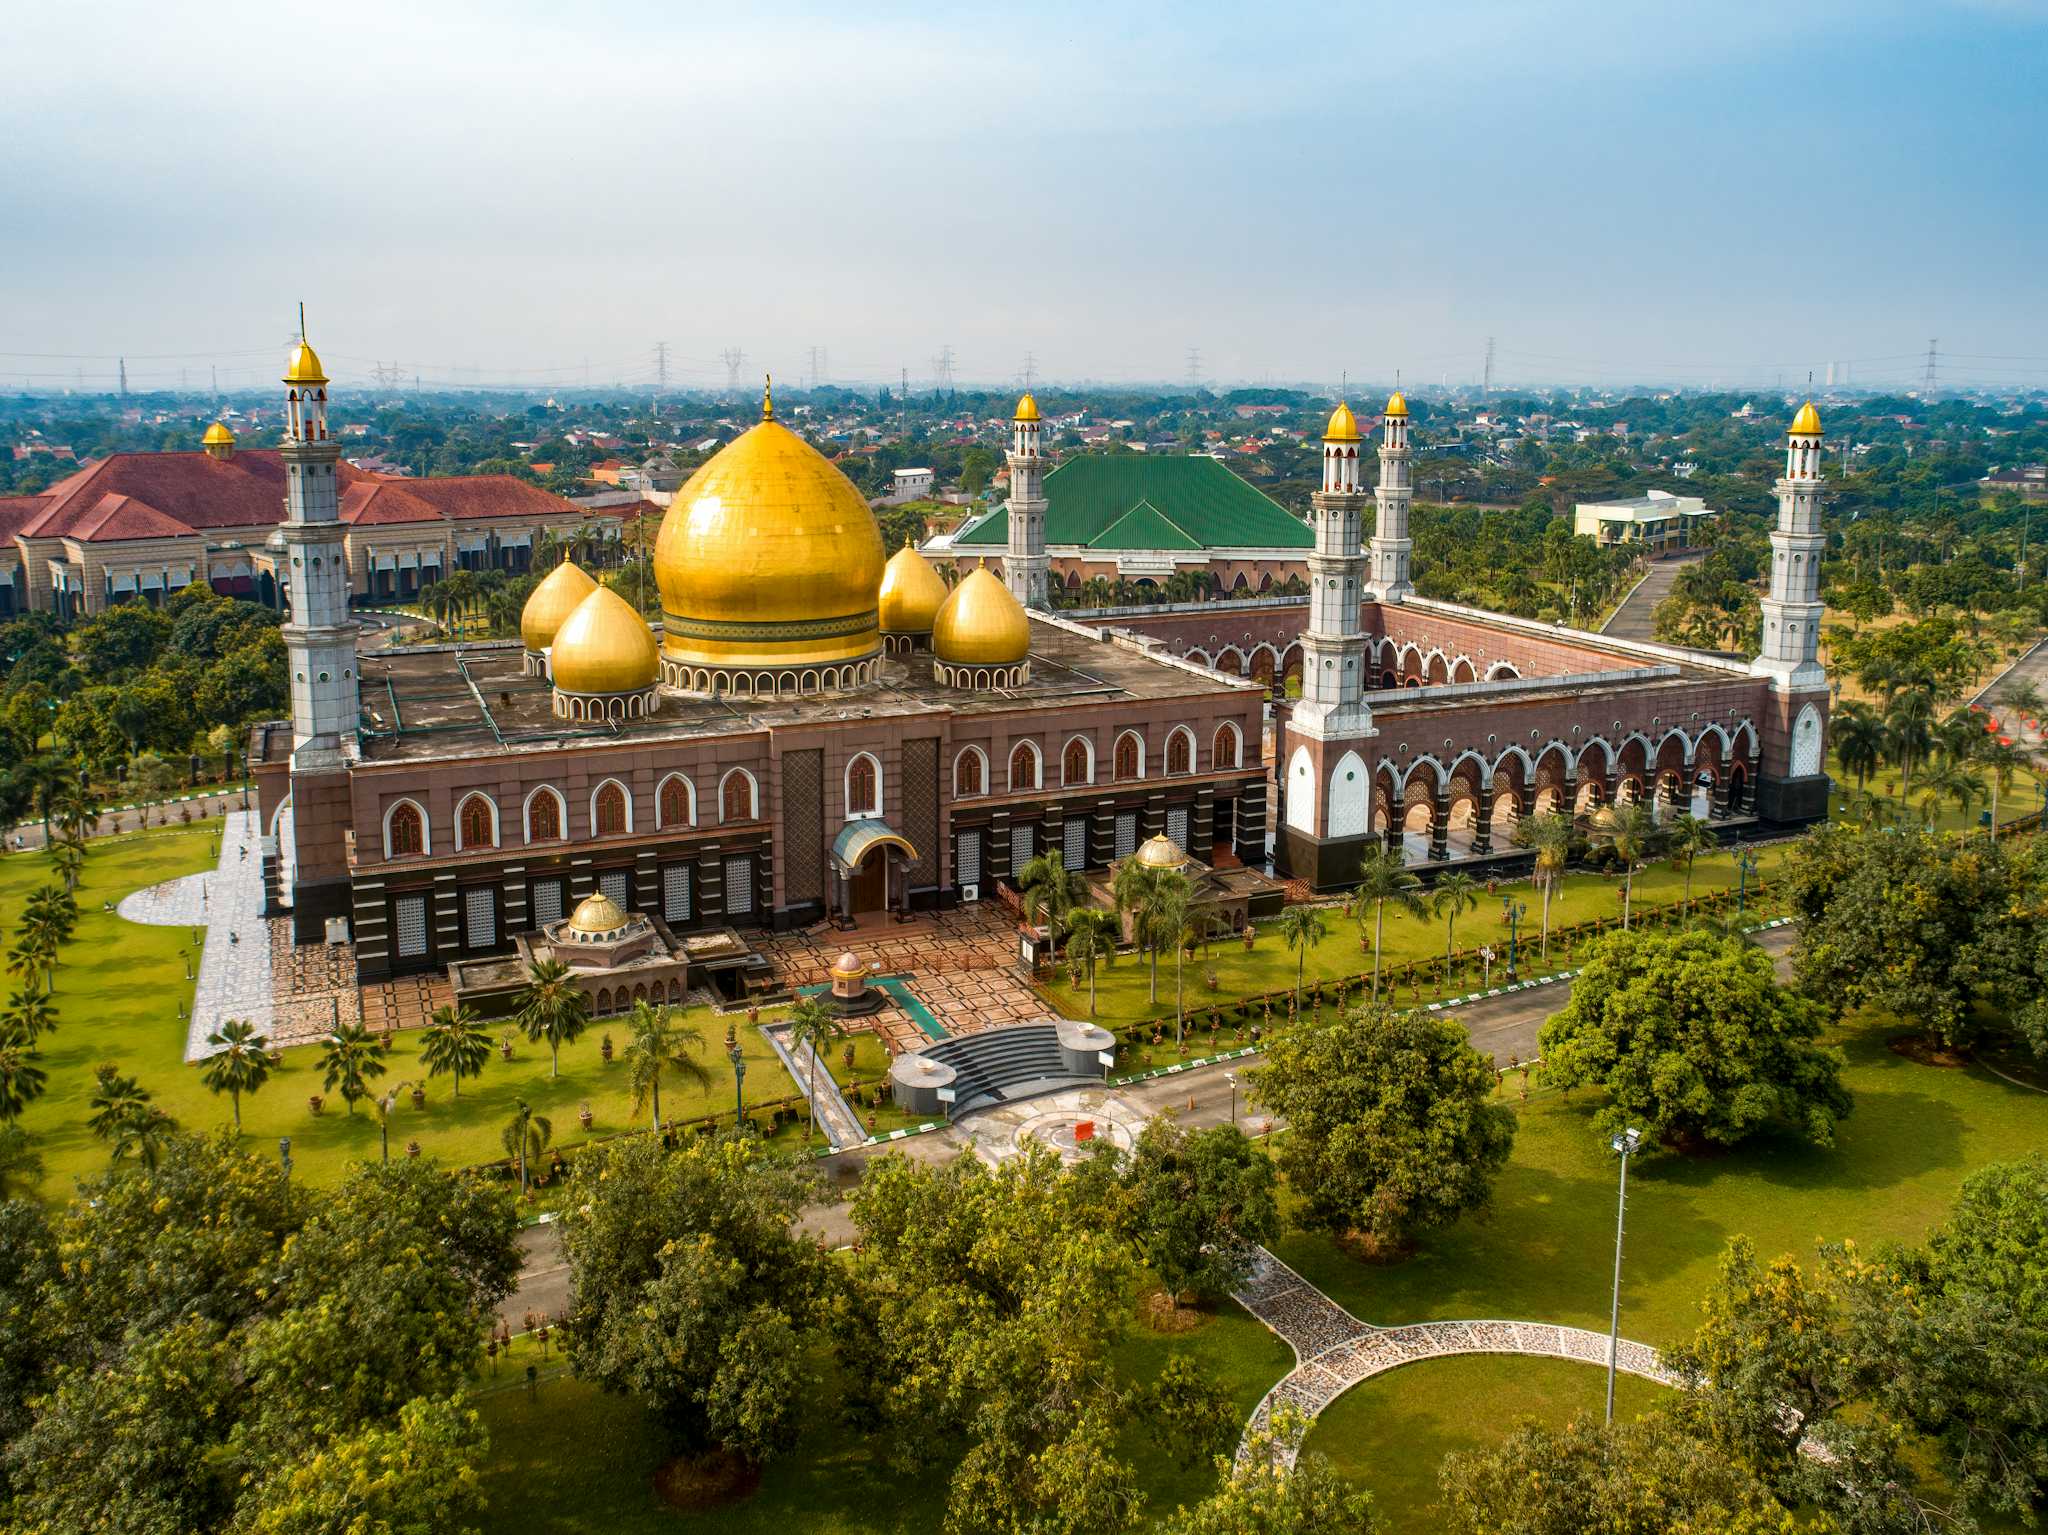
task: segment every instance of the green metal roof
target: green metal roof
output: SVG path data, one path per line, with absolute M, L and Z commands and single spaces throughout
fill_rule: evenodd
M 1065 461 L 1045 478 L 1047 545 L 1169 549 L 1310 548 L 1314 540 L 1310 527 L 1215 459 L 1208 457 L 1080 454 Z M 1001 509 L 955 537 L 955 548 L 1001 547 L 1007 545 L 1007 511 Z M 1156 543 L 1137 541 L 1141 528 L 1167 541 Z M 1127 529 L 1118 525 L 1139 518 Z
M 1201 550 L 1204 546 L 1177 526 L 1147 501 L 1142 501 L 1087 543 L 1087 547 L 1106 550 Z

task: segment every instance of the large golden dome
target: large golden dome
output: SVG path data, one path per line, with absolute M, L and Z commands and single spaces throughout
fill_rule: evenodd
M 658 670 L 658 652 L 648 623 L 622 598 L 609 588 L 595 587 L 555 632 L 549 664 L 555 688 L 566 693 L 611 694 L 633 692 L 654 685 Z
M 937 612 L 933 625 L 933 653 L 943 662 L 965 665 L 1007 665 L 1021 661 L 1028 655 L 1030 640 L 1029 622 L 1021 603 L 984 567 L 978 566 L 961 581 Z
M 578 605 L 596 589 L 596 582 L 572 561 L 566 559 L 536 585 L 523 607 L 520 620 L 521 634 L 526 649 L 535 652 L 543 651 L 553 643 L 556 633 Z
M 876 520 L 857 488 L 815 449 L 777 422 L 765 400 L 763 420 L 712 457 L 680 489 L 663 518 L 654 560 L 664 606 L 664 652 L 676 661 L 715 668 L 812 666 L 864 658 L 879 649 L 877 601 L 883 573 L 883 550 Z
M 879 595 L 879 622 L 883 632 L 897 634 L 926 634 L 931 631 L 937 613 L 949 594 L 939 572 L 907 541 L 885 567 Z

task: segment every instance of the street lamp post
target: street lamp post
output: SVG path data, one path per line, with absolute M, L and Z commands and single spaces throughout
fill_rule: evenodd
M 289 1136 L 284 1136 L 279 1139 L 279 1150 L 282 1176 L 288 1182 L 293 1164 L 291 1154 L 291 1140 Z
M 735 1025 L 729 1020 L 725 1044 L 727 1056 L 733 1067 L 735 1079 L 735 1135 L 739 1133 L 743 1124 L 743 1085 L 745 1070 L 745 1062 L 736 1034 Z
M 1742 849 L 1736 853 L 1739 874 L 1737 917 L 1739 921 L 1744 912 L 1746 897 L 1746 886 L 1749 878 L 1755 873 L 1760 861 L 1758 854 L 1754 850 Z
M 1620 1156 L 1620 1164 L 1616 1246 L 1613 1281 L 1605 1406 L 1606 1421 L 1610 1426 L 1613 1420 L 1621 1274 L 1626 1204 L 1626 1182 L 1628 1158 L 1640 1145 L 1640 1132 L 1634 1128 L 1629 1128 L 1613 1138 L 1612 1149 Z
M 1237 1080 L 1234 1074 L 1226 1072 L 1224 1077 L 1230 1088 L 1230 1112 L 1231 1122 L 1234 1127 L 1237 1122 Z
M 1517 981 L 1517 935 L 1519 922 L 1527 913 L 1526 903 L 1517 902 L 1512 895 L 1503 895 L 1503 918 L 1509 929 L 1509 936 L 1506 973 L 1507 981 L 1512 982 Z

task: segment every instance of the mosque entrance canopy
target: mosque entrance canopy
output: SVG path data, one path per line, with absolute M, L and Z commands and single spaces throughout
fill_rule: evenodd
M 856 871 L 869 854 L 878 848 L 894 848 L 900 851 L 906 860 L 915 862 L 918 854 L 910 842 L 880 818 L 862 818 L 847 823 L 835 838 L 832 849 L 832 856 L 840 872 L 850 875 Z
M 842 919 L 891 908 L 891 862 L 900 868 L 916 861 L 918 855 L 910 842 L 878 818 L 863 818 L 848 823 L 835 838 L 831 852 L 840 890 L 838 905 Z

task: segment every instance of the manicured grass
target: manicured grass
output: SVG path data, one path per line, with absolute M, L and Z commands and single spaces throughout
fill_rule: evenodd
M 1858 1018 L 1843 1037 L 1855 1107 L 1828 1151 L 1779 1135 L 1715 1158 L 1645 1157 L 1632 1164 L 1622 1304 L 1623 1335 L 1662 1345 L 1689 1335 L 1728 1238 L 1745 1233 L 1766 1258 L 1788 1253 L 1810 1262 L 1817 1240 L 1918 1242 L 1947 1213 L 1967 1173 L 1986 1164 L 2048 1148 L 2048 1098 L 1974 1068 L 1944 1069 L 1916 1064 L 1887 1048 L 1888 1020 Z M 1523 1318 L 1605 1329 L 1608 1317 L 1616 1199 L 1615 1159 L 1592 1127 L 1593 1098 L 1540 1093 L 1520 1107 L 1516 1145 L 1487 1214 L 1427 1238 L 1413 1258 L 1381 1268 L 1362 1264 L 1321 1235 L 1294 1233 L 1278 1244 L 1281 1257 L 1364 1319 L 1383 1324 L 1438 1318 Z
M 1421 1362 L 1364 1381 L 1337 1399 L 1317 1418 L 1304 1444 L 1305 1452 L 1323 1454 L 1339 1471 L 1368 1488 L 1394 1535 L 1420 1535 L 1437 1527 L 1438 1468 L 1446 1455 L 1494 1444 L 1526 1418 L 1557 1428 L 1572 1420 L 1599 1421 L 1604 1413 L 1605 1372 L 1600 1367 L 1553 1358 L 1473 1355 Z M 1616 1380 L 1616 1421 L 1633 1420 L 1671 1394 L 1666 1387 L 1621 1373 Z
M 231 1121 L 230 1102 L 204 1088 L 201 1069 L 182 1061 L 186 1029 L 177 1005 L 190 1006 L 194 984 L 185 979 L 185 954 L 197 961 L 189 929 L 134 925 L 100 908 L 137 888 L 204 869 L 214 861 L 210 831 L 155 832 L 94 841 L 78 894 L 81 918 L 57 976 L 58 1030 L 41 1043 L 49 1088 L 22 1119 L 46 1161 L 45 1198 L 63 1199 L 77 1176 L 104 1168 L 108 1150 L 85 1129 L 95 1066 L 111 1060 L 139 1078 L 158 1104 L 187 1128 L 208 1130 Z M 403 1096 L 389 1127 L 393 1155 L 417 1138 L 424 1153 L 455 1165 L 501 1159 L 500 1133 L 519 1099 L 553 1122 L 554 1144 L 569 1153 L 587 1140 L 643 1127 L 651 1116 L 634 1112 L 623 1063 L 603 1064 L 600 1040 L 608 1031 L 619 1049 L 627 1042 L 622 1019 L 598 1020 L 579 1041 L 562 1049 L 560 1079 L 550 1077 L 549 1050 L 519 1037 L 510 1063 L 494 1053 L 481 1078 L 467 1081 L 458 1100 L 447 1076 L 427 1082 L 414 1030 L 397 1034 L 378 1092 L 407 1081 L 427 1085 L 427 1107 L 418 1110 Z M 317 1183 L 336 1181 L 350 1162 L 380 1155 L 377 1121 L 367 1101 L 352 1115 L 322 1084 L 317 1045 L 293 1047 L 260 1093 L 242 1101 L 244 1142 L 266 1155 L 289 1135 L 295 1175 Z M 694 1008 L 683 1015 L 704 1040 L 710 1087 L 670 1083 L 662 1093 L 663 1117 L 678 1121 L 731 1108 L 732 1077 L 721 1048 L 725 1021 Z M 791 1099 L 798 1091 L 767 1042 L 741 1019 L 737 1032 L 747 1065 L 746 1098 L 750 1108 Z M 0 921 L 11 923 L 25 897 L 53 873 L 43 854 L 0 858 Z M 588 1136 L 578 1123 L 578 1109 L 587 1102 L 594 1116 Z M 318 1091 L 329 1099 L 322 1114 L 311 1113 L 308 1098 Z
M 1902 801 L 1898 795 L 1902 777 L 1897 767 L 1887 766 L 1872 774 L 1864 787 L 1896 812 L 1899 823 L 1917 827 L 1922 824 L 1922 768 L 1916 765 L 1914 783 Z M 1998 812 L 2001 825 L 2042 809 L 2041 778 L 2025 767 L 2016 772 L 2010 789 L 2001 791 Z M 1938 802 L 1932 825 L 1949 830 L 1980 827 L 1980 818 L 1990 813 L 1990 779 L 1980 771 L 1976 774 L 1984 793 L 1966 814 L 1947 797 Z M 1847 800 L 1856 787 L 1854 776 L 1843 770 L 1838 762 L 1830 760 L 1835 789 L 1831 799 L 1831 817 L 1844 820 Z
M 1190 1016 L 1198 1015 L 1212 1003 L 1293 988 L 1298 954 L 1288 949 L 1274 922 L 1257 924 L 1256 946 L 1249 954 L 1234 938 L 1213 943 L 1208 956 L 1192 955 L 1185 963 L 1184 983 Z M 1172 955 L 1161 956 L 1158 1004 L 1148 1001 L 1150 961 L 1126 953 L 1111 967 L 1097 966 L 1095 1019 L 1108 1027 L 1175 1015 Z M 1524 977 L 1540 973 L 1541 894 L 1525 882 L 1506 886 L 1458 919 L 1454 938 L 1461 952 L 1487 942 L 1498 952 L 1493 979 L 1499 981 L 1508 945 L 1501 896 L 1510 892 L 1527 910 L 1520 923 L 1518 963 Z M 1370 971 L 1372 959 L 1360 940 L 1370 941 L 1374 917 L 1368 908 L 1363 926 L 1334 906 L 1326 911 L 1329 933 L 1306 957 L 1305 982 L 1357 976 Z M 1551 929 L 1600 917 L 1617 924 L 1621 914 L 1622 881 L 1582 872 L 1560 880 L 1551 905 Z M 1408 963 L 1442 960 L 1447 929 L 1442 919 L 1402 916 L 1390 909 L 1386 915 L 1383 981 Z M 1684 873 L 1661 862 L 1637 873 L 1634 884 L 1635 911 L 1676 903 L 1683 897 Z M 1722 850 L 1699 856 L 1693 875 L 1693 896 L 1738 885 L 1734 855 Z M 1069 1017 L 1089 1017 L 1088 979 L 1073 987 L 1063 965 L 1043 991 Z M 1773 882 L 1786 854 L 1783 844 L 1758 849 L 1761 876 Z M 1454 993 L 1477 988 L 1481 977 L 1478 966 L 1466 965 Z M 1561 946 L 1552 942 L 1549 969 L 1567 968 Z M 1213 969 L 1219 985 L 1211 994 L 1204 977 Z M 1438 994 L 1425 978 L 1421 993 L 1425 1001 Z
M 636 1535 L 640 1532 L 715 1528 L 722 1535 L 857 1535 L 902 1535 L 939 1529 L 951 1465 L 904 1477 L 888 1471 L 873 1438 L 848 1431 L 837 1419 L 840 1392 L 830 1384 L 818 1394 L 811 1428 L 799 1453 L 770 1465 L 757 1492 L 740 1505 L 685 1515 L 665 1506 L 652 1491 L 652 1476 L 670 1454 L 658 1427 L 641 1406 L 566 1377 L 543 1380 L 532 1400 L 519 1384 L 488 1392 L 476 1402 L 493 1440 L 482 1478 L 490 1505 L 483 1528 L 495 1535 Z M 1270 1385 L 1293 1365 L 1287 1346 L 1235 1306 L 1228 1306 L 1191 1333 L 1173 1339 L 1138 1331 L 1117 1350 L 1114 1363 L 1127 1380 L 1150 1380 L 1175 1350 L 1188 1352 L 1229 1385 L 1241 1415 L 1247 1416 Z M 1149 1510 L 1158 1513 L 1201 1498 L 1214 1483 L 1210 1467 L 1185 1472 L 1156 1451 L 1135 1425 L 1126 1432 L 1120 1451 L 1138 1467 Z M 516 1382 L 524 1364 L 503 1369 L 500 1382 Z

